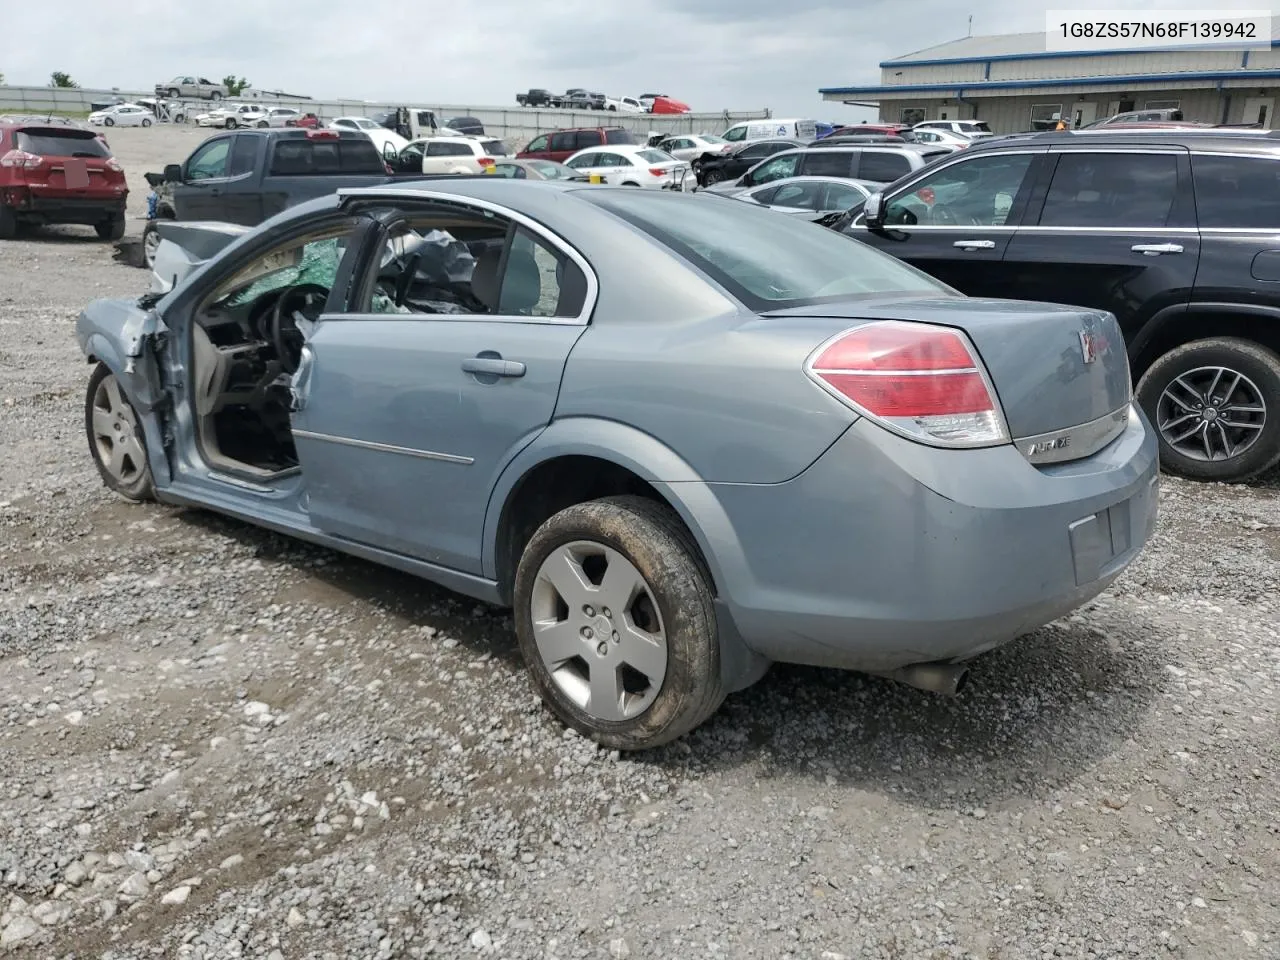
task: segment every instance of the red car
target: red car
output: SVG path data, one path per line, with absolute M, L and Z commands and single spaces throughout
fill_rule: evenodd
M 632 144 L 636 141 L 624 127 L 602 127 L 598 128 L 566 129 L 555 131 L 535 137 L 524 149 L 516 154 L 516 159 L 541 159 L 562 162 L 580 150 L 617 144 Z
M 94 227 L 100 239 L 119 240 L 124 234 L 128 191 L 122 166 L 113 157 L 104 139 L 92 131 L 40 120 L 0 120 L 0 239 L 12 239 L 21 224 L 86 224 Z
M 654 98 L 650 112 L 654 114 L 685 114 L 691 112 L 691 108 L 687 104 L 669 97 L 663 96 L 659 96 Z
M 286 121 L 286 126 L 299 128 L 316 129 L 320 128 L 320 121 L 317 115 L 313 113 L 307 113 L 298 118 Z

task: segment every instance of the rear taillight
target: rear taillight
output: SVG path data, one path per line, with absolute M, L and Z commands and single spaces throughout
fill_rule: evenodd
M 340 131 L 324 129 L 308 129 L 306 136 L 308 139 L 319 140 L 335 140 L 340 139 Z
M 16 149 L 12 149 L 0 157 L 0 167 L 30 169 L 38 169 L 44 162 L 44 157 Z
M 114 158 L 108 158 L 104 165 L 105 169 L 112 172 L 123 173 L 123 166 Z
M 663 177 L 669 173 L 668 169 L 654 167 L 649 169 L 650 174 L 655 177 Z
M 1008 442 L 1009 436 L 999 404 L 978 358 L 965 336 L 956 330 L 911 322 L 889 321 L 872 323 L 850 330 L 819 347 L 806 366 L 810 376 L 830 393 L 883 426 L 911 439 L 937 446 L 958 447 L 988 446 Z
M 487 167 L 495 165 L 495 161 L 493 157 L 483 156 L 478 158 L 479 165 L 483 167 Z

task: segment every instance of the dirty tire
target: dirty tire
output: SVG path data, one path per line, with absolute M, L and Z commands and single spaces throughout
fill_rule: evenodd
M 93 225 L 99 239 L 113 241 L 122 239 L 126 230 L 126 223 L 122 216 Z
M 17 235 L 18 229 L 18 225 L 16 215 L 10 207 L 0 205 L 0 240 L 7 240 L 12 239 Z
M 1242 482 L 1255 478 L 1280 462 L 1280 354 L 1253 341 L 1231 337 L 1219 337 L 1193 341 L 1174 348 L 1157 359 L 1142 376 L 1135 391 L 1135 397 L 1158 434 L 1162 468 L 1171 473 L 1194 480 L 1226 482 Z M 1199 367 L 1218 366 L 1243 374 L 1259 389 L 1266 409 L 1264 426 L 1256 441 L 1242 453 L 1228 459 L 1210 461 L 1198 460 L 1181 453 L 1169 444 L 1158 428 L 1157 406 L 1162 394 L 1175 378 Z
M 519 645 L 527 667 L 543 700 L 564 723 L 607 748 L 631 751 L 648 749 L 673 741 L 701 724 L 716 711 L 724 699 L 716 618 L 711 581 L 691 536 L 671 508 L 642 497 L 616 496 L 574 505 L 552 516 L 533 535 L 519 560 L 514 587 L 514 618 Z M 639 571 L 658 607 L 666 638 L 666 669 L 661 688 L 648 708 L 633 718 L 608 722 L 588 714 L 562 692 L 544 663 L 534 638 L 532 599 L 542 562 L 561 546 L 577 541 L 588 541 L 617 551 Z
M 129 500 L 142 501 L 154 499 L 154 487 L 149 463 L 145 464 L 137 478 L 128 483 L 121 483 L 102 461 L 95 435 L 94 423 L 95 399 L 100 384 L 109 378 L 114 378 L 114 373 L 104 364 L 100 363 L 94 368 L 87 387 L 85 403 L 85 429 L 91 456 L 105 485 L 110 489 Z M 137 414 L 121 389 L 120 394 L 135 425 L 139 423 Z

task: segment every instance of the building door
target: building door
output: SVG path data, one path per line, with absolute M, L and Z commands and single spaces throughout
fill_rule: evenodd
M 1252 97 L 1245 100 L 1243 123 L 1248 124 L 1257 123 L 1268 129 L 1272 126 L 1275 101 L 1273 97 Z
M 1097 117 L 1097 104 L 1092 102 L 1078 102 L 1072 107 L 1073 127 L 1080 128 L 1093 122 Z
M 940 107 L 936 119 L 941 120 L 948 120 L 952 119 L 951 114 L 951 108 L 947 107 Z

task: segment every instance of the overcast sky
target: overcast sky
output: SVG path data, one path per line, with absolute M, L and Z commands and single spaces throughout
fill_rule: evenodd
M 56 5 L 7 0 L 0 30 L 0 69 L 9 84 L 45 85 L 52 70 L 66 71 L 84 87 L 144 90 L 181 72 L 219 79 L 231 72 L 257 85 L 327 99 L 339 97 L 427 104 L 494 106 L 512 103 L 516 92 L 534 86 L 559 90 L 580 85 L 613 95 L 661 92 L 683 99 L 698 111 L 771 108 L 775 115 L 841 120 L 866 118 L 867 112 L 821 101 L 818 88 L 879 82 L 879 61 L 964 36 L 972 13 L 974 34 L 1042 31 L 1047 9 L 1111 7 L 1105 2 L 1076 3 L 998 0 L 754 0 L 498 0 L 406 3 L 383 0 L 131 0 L 128 14 L 97 0 L 57 0 Z M 1134 0 L 1122 9 L 1259 9 L 1268 4 L 1243 0 Z

